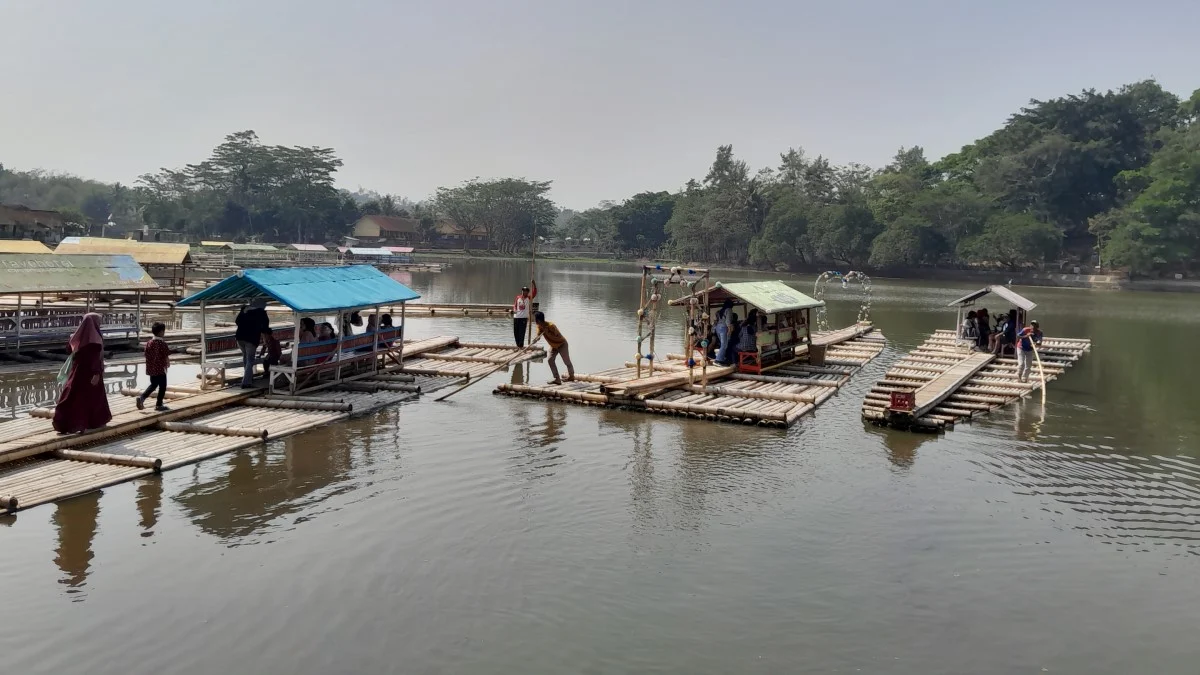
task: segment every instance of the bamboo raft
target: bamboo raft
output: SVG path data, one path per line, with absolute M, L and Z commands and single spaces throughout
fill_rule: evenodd
M 589 374 L 576 374 L 576 381 L 545 385 L 500 384 L 493 392 L 498 394 L 687 417 L 694 419 L 786 428 L 814 410 L 840 390 L 859 369 L 882 352 L 886 339 L 865 322 L 856 327 L 813 335 L 813 344 L 824 350 L 825 360 L 822 366 L 809 365 L 805 356 L 767 369 L 761 374 L 740 373 L 733 367 L 688 368 L 683 354 L 668 354 L 666 361 L 654 365 L 658 374 L 637 378 L 637 363 L 627 362 L 621 367 Z
M 403 363 L 366 378 L 348 381 L 307 396 L 268 395 L 265 389 L 226 388 L 201 392 L 198 387 L 168 386 L 169 411 L 137 410 L 134 398 L 141 392 L 127 388 L 108 397 L 113 419 L 105 428 L 72 435 L 58 435 L 52 428 L 53 409 L 35 407 L 27 417 L 0 424 L 0 511 L 13 511 L 72 497 L 123 482 L 268 442 L 275 439 L 363 414 L 484 374 L 515 355 L 515 346 L 461 342 L 451 335 L 406 342 Z M 542 357 L 545 350 L 532 349 L 510 363 Z
M 898 361 L 870 391 L 863 402 L 862 413 L 863 419 L 882 426 L 894 426 L 925 431 L 938 432 L 1021 399 L 1042 388 L 1042 380 L 1037 361 L 1032 367 L 1028 382 L 1018 381 L 1016 358 L 978 352 L 960 346 L 953 331 L 941 330 L 934 332 L 924 343 Z M 1055 338 L 1046 336 L 1038 350 L 1047 383 L 1056 379 L 1090 350 L 1091 342 L 1086 339 Z M 887 414 L 893 392 L 912 392 L 915 396 L 915 405 L 911 415 L 900 419 Z

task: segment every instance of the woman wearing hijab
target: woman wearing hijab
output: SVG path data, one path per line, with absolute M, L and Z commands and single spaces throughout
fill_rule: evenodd
M 87 313 L 81 324 L 68 341 L 72 356 L 69 373 L 56 406 L 53 419 L 53 426 L 56 431 L 66 434 L 77 433 L 105 426 L 112 418 L 103 382 L 103 339 L 100 331 L 101 317 L 95 313 Z

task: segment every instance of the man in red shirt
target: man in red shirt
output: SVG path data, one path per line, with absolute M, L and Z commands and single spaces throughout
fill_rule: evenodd
M 523 348 L 525 343 L 530 309 L 533 299 L 537 297 L 537 288 L 535 280 L 531 280 L 532 289 L 528 287 L 523 287 L 513 303 L 513 322 L 515 342 L 518 348 Z
M 165 411 L 169 409 L 164 405 L 165 390 L 167 382 L 167 370 L 170 364 L 169 360 L 170 349 L 163 337 L 165 333 L 165 325 L 161 322 L 155 322 L 152 327 L 153 337 L 147 343 L 145 347 L 145 370 L 150 379 L 150 386 L 136 399 L 136 405 L 139 410 L 144 409 L 144 402 L 157 388 L 157 396 L 156 411 Z

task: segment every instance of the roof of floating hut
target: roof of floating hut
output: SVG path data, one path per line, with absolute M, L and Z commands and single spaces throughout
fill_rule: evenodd
M 16 240 L 6 239 L 0 241 L 0 253 L 9 254 L 48 254 L 52 252 L 51 249 L 41 242 L 34 240 Z
M 191 262 L 189 245 L 185 243 L 166 243 L 144 242 L 132 240 L 91 237 L 65 237 L 53 252 L 56 254 L 98 254 L 131 256 L 138 264 L 178 265 Z
M 155 289 L 159 286 L 151 277 L 132 257 L 125 255 L 79 255 L 5 254 L 0 256 L 0 294 L 33 293 L 51 293 Z
M 405 246 L 385 246 L 381 248 L 389 251 L 396 254 L 405 254 L 414 252 L 414 248 Z
M 226 242 L 220 247 L 236 251 L 257 251 L 278 252 L 279 249 L 269 244 L 253 243 L 242 243 Z
M 316 252 L 329 252 L 325 246 L 320 244 L 302 244 L 294 243 L 289 246 L 295 250 L 299 251 Z
M 1014 306 L 1026 311 L 1032 311 L 1037 305 L 1033 302 L 1004 286 L 1000 285 L 993 285 L 978 290 L 948 304 L 947 307 L 958 307 L 972 304 L 977 300 L 989 294 L 995 294 L 1008 301 Z
M 231 242 L 216 240 L 206 240 L 199 243 L 200 247 L 213 248 L 220 248 L 230 243 Z
M 394 254 L 391 250 L 384 248 L 351 247 L 347 250 L 350 254 L 358 256 L 390 256 Z
M 821 307 L 826 303 L 814 299 L 788 286 L 780 281 L 758 281 L 723 284 L 719 282 L 707 291 L 710 305 L 721 305 L 727 298 L 737 303 L 744 303 L 764 313 L 769 314 Z M 670 301 L 671 305 L 685 304 L 687 297 Z M 704 294 L 703 289 L 693 293 L 698 296 Z
M 234 304 L 257 299 L 274 300 L 296 311 L 309 312 L 366 307 L 415 300 L 421 296 L 369 264 L 318 268 L 247 269 L 180 301 L 177 306 L 197 305 L 201 302 L 212 304 Z

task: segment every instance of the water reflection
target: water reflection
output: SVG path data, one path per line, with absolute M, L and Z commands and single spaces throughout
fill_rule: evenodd
M 97 533 L 101 492 L 94 492 L 89 494 L 57 503 L 51 520 L 57 529 L 58 541 L 54 561 L 63 574 L 60 583 L 68 586 L 68 594 L 80 593 L 87 580 L 94 554 L 92 549 L 93 541 Z
M 139 514 L 139 524 L 142 529 L 141 537 L 151 537 L 161 514 L 163 491 L 162 479 L 156 475 L 143 480 L 137 487 L 136 507 Z
M 226 470 L 206 473 L 215 475 L 203 479 L 197 472 L 194 482 L 174 497 L 189 518 L 204 531 L 214 535 L 234 546 L 247 539 L 279 527 L 292 526 L 310 517 L 306 515 L 288 523 L 280 523 L 284 517 L 311 509 L 331 497 L 355 489 L 347 482 L 354 465 L 354 454 L 362 448 L 364 462 L 370 462 L 369 441 L 355 424 L 333 424 L 275 442 L 265 447 L 235 453 L 223 459 Z
M 544 478 L 553 476 L 556 468 L 565 458 L 565 454 L 560 451 L 560 446 L 566 439 L 565 429 L 569 412 L 565 405 L 557 403 L 540 406 L 521 406 L 516 409 L 513 416 L 513 438 L 520 439 L 517 445 L 520 451 L 519 455 L 513 458 L 517 463 L 518 471 L 533 479 Z

